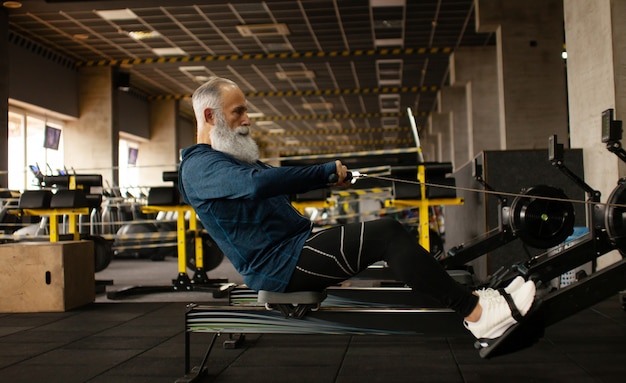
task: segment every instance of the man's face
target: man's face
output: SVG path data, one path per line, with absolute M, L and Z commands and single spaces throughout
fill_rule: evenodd
M 215 109 L 212 111 L 214 125 L 210 132 L 211 144 L 214 149 L 230 154 L 234 157 L 246 162 L 253 163 L 259 159 L 259 150 L 257 145 L 249 134 L 250 132 L 250 123 L 247 113 L 245 97 L 239 88 L 228 87 L 223 90 L 223 105 L 221 109 Z
M 230 129 L 235 129 L 241 126 L 250 126 L 250 121 L 247 114 L 247 104 L 244 93 L 239 88 L 229 85 L 225 85 L 222 90 L 222 110 L 225 121 Z

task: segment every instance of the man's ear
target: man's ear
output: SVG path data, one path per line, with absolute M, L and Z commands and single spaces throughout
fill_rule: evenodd
M 211 108 L 208 108 L 204 109 L 204 116 L 205 122 L 212 124 L 214 124 L 213 117 L 214 119 L 214 116 Z

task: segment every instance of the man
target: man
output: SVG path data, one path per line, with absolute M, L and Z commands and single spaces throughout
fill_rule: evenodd
M 214 77 L 197 89 L 192 98 L 197 124 L 197 144 L 183 150 L 179 172 L 179 184 L 184 200 L 193 207 L 205 228 L 251 289 L 285 292 L 308 290 L 320 290 L 350 278 L 373 263 L 384 260 L 400 279 L 415 291 L 431 296 L 464 317 L 464 323 L 477 339 L 487 341 L 500 336 L 517 322 L 511 313 L 517 310 L 523 316 L 530 310 L 535 294 L 535 284 L 518 277 L 505 290 L 510 296 L 509 303 L 499 292 L 489 289 L 472 292 L 452 279 L 441 266 L 399 222 L 390 219 L 348 224 L 313 233 L 311 222 L 292 207 L 288 195 L 331 186 L 348 187 L 347 168 L 339 161 L 300 167 L 271 167 L 259 161 L 259 149 L 251 137 L 245 96 L 239 87 L 230 80 Z M 329 176 L 336 174 L 339 181 L 329 185 Z

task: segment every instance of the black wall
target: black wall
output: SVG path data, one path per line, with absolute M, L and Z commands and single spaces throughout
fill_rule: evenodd
M 20 37 L 12 36 L 11 41 L 8 45 L 9 57 L 8 69 L 9 77 L 9 94 L 10 98 L 73 117 L 79 117 L 78 88 L 78 72 L 73 66 L 73 62 L 36 45 Z
M 144 98 L 133 93 L 114 90 L 117 92 L 118 102 L 118 107 L 117 109 L 119 125 L 119 131 L 135 135 L 135 136 L 148 139 L 150 138 L 150 103 Z
M 196 130 L 195 119 L 191 120 L 187 118 L 179 117 L 178 122 L 178 129 L 177 134 L 178 146 L 179 150 L 183 149 L 196 143 Z
M 8 93 L 10 98 L 72 117 L 79 118 L 79 94 L 78 89 L 79 73 L 73 62 L 19 36 L 12 35 L 7 44 L 9 57 L 7 61 L 9 78 Z M 150 121 L 149 102 L 146 98 L 131 91 L 125 92 L 118 90 L 114 79 L 112 89 L 117 99 L 117 105 L 114 109 L 119 131 L 129 133 L 142 138 L 150 139 Z

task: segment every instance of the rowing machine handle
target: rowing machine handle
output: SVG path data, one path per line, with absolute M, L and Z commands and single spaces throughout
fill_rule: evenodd
M 328 177 L 328 182 L 329 184 L 333 184 L 338 182 L 338 176 L 335 172 Z M 345 179 L 344 182 L 346 181 L 350 181 L 352 178 L 352 172 L 348 171 Z

